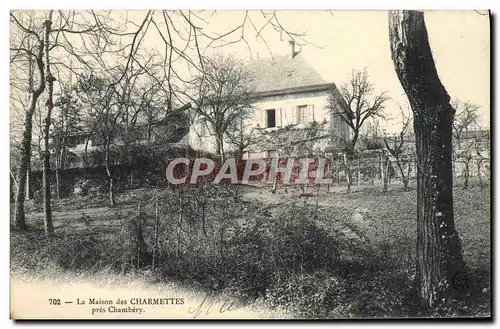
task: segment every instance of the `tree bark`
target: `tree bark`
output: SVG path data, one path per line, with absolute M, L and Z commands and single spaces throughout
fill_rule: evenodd
M 352 182 L 351 177 L 351 172 L 349 164 L 349 161 L 345 152 L 343 155 L 343 163 L 345 171 L 347 187 L 347 193 L 350 194 L 351 192 L 351 186 Z
M 28 166 L 28 168 L 26 174 L 26 198 L 27 200 L 31 200 L 33 196 L 32 189 L 32 180 L 31 169 L 31 165 L 29 161 Z M 31 156 L 30 157 L 31 159 Z
M 155 202 L 155 217 L 154 238 L 154 246 L 152 262 L 152 269 L 155 270 L 158 264 L 157 265 L 158 249 L 158 240 L 159 220 L 159 206 L 158 195 L 156 195 Z
M 383 182 L 383 191 L 384 193 L 388 192 L 389 178 L 389 173 L 390 159 L 388 155 L 385 155 L 384 158 L 383 165 L 381 169 L 382 170 Z
M 45 88 L 45 72 L 43 60 L 44 44 L 44 39 L 40 37 L 37 49 L 36 66 L 39 72 L 39 83 L 36 89 L 30 90 L 32 94 L 31 97 L 30 105 L 25 117 L 23 135 L 21 145 L 21 158 L 19 167 L 17 172 L 18 182 L 15 200 L 15 207 L 14 211 L 15 225 L 17 229 L 22 231 L 26 230 L 26 225 L 24 209 L 24 205 L 26 189 L 26 176 L 28 168 L 30 167 L 31 155 L 32 125 L 32 120 L 34 112 L 36 108 L 37 102 L 40 96 L 43 92 Z
M 396 157 L 396 165 L 401 175 L 401 177 L 403 184 L 403 191 L 407 191 L 408 189 L 408 177 L 407 177 L 401 164 L 401 160 L 400 159 Z
M 52 23 L 52 11 L 50 11 L 48 19 L 44 22 L 45 32 L 45 40 L 46 78 L 48 90 L 48 98 L 46 103 L 47 109 L 44 128 L 44 142 L 43 165 L 43 189 L 44 211 L 44 226 L 46 235 L 48 236 L 52 235 L 54 228 L 53 229 L 51 206 L 51 186 L 49 180 L 50 160 L 49 139 L 51 120 L 51 114 L 54 106 L 53 101 L 53 84 L 55 80 L 51 73 L 49 53 L 50 45 L 48 41 Z
M 114 183 L 112 174 L 109 165 L 109 157 L 110 145 L 110 141 L 109 132 L 107 138 L 106 136 L 105 155 L 105 167 L 107 175 L 109 182 L 109 190 L 108 188 L 109 197 L 110 207 L 114 207 L 115 205 L 114 192 Z
M 411 11 L 389 11 L 389 34 L 391 53 L 395 70 L 409 100 L 414 116 L 414 128 L 416 141 L 417 163 L 417 257 L 415 285 L 420 295 L 428 306 L 433 307 L 456 296 L 457 291 L 453 288 L 454 279 L 465 274 L 461 243 L 454 224 L 452 161 L 452 126 L 454 110 L 450 104 L 450 98 L 439 79 L 430 47 L 423 12 Z
M 221 167 L 223 163 L 224 163 L 225 159 L 223 139 L 223 134 L 219 134 L 216 136 L 217 142 L 217 152 L 220 156 L 221 164 L 220 162 Z
M 481 172 L 482 159 L 481 159 L 477 161 L 477 172 L 479 183 L 480 189 L 483 189 L 483 183 L 482 179 Z
M 55 171 L 56 189 L 56 198 L 59 199 L 60 199 L 60 188 L 59 173 L 58 164 L 59 162 L 56 155 L 55 160 Z
M 469 166 L 470 168 L 470 157 L 468 156 L 466 156 L 465 161 L 465 167 L 463 172 L 464 174 L 464 182 L 463 189 L 468 189 L 470 172 Z
M 33 111 L 29 110 L 26 114 L 24 125 L 23 139 L 21 146 L 21 159 L 17 174 L 18 180 L 17 189 L 15 199 L 15 208 L 14 212 L 15 220 L 15 225 L 17 229 L 23 231 L 27 228 L 25 219 L 24 204 L 26 193 L 27 172 L 31 159 L 30 155 L 31 153 L 32 121 L 33 112 L 36 105 L 36 101 L 34 95 L 31 102 Z

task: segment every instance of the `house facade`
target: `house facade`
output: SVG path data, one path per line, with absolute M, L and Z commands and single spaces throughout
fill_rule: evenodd
M 253 133 L 258 134 L 293 126 L 293 129 L 305 129 L 314 123 L 321 125 L 325 138 L 319 138 L 316 142 L 316 148 L 320 150 L 334 146 L 331 141 L 344 139 L 349 135 L 350 131 L 348 126 L 337 113 L 344 111 L 347 105 L 334 83 L 325 81 L 318 72 L 311 67 L 298 53 L 291 56 L 278 56 L 271 59 L 256 59 L 247 64 L 248 71 L 254 76 L 255 86 L 254 91 L 256 99 L 250 116 L 241 123 L 244 131 L 248 134 Z M 213 153 L 217 151 L 217 144 L 209 126 L 203 118 L 195 116 L 186 140 L 192 148 Z M 258 143 L 248 147 L 243 154 L 243 159 L 250 158 L 267 158 L 276 156 L 276 145 Z M 226 152 L 234 151 L 234 145 L 225 140 L 224 147 Z M 334 99 L 335 110 L 329 108 L 329 98 Z

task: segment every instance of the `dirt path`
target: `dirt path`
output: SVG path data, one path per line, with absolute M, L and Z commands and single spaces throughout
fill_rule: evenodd
M 143 278 L 135 276 L 97 276 L 89 278 L 79 277 L 73 275 L 49 280 L 41 278 L 33 278 L 19 274 L 11 274 L 11 301 L 10 318 L 15 319 L 167 319 L 258 319 L 281 318 L 279 314 L 264 309 L 256 304 L 245 305 L 233 298 L 215 297 L 201 293 L 187 290 L 169 283 L 153 283 Z M 92 299 L 106 301 L 106 304 L 92 304 Z M 164 305 L 155 305 L 146 303 L 158 303 L 162 297 Z

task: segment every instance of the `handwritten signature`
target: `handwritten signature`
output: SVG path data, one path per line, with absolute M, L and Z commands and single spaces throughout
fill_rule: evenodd
M 197 318 L 204 315 L 208 316 L 214 312 L 218 312 L 221 314 L 237 310 L 246 307 L 248 304 L 241 300 L 234 298 L 228 298 L 220 300 L 217 300 L 214 295 L 207 294 L 202 301 L 197 307 L 191 307 L 188 309 L 188 313 L 193 315 L 193 319 Z M 255 304 L 252 304 L 251 309 L 253 311 L 257 311 L 255 308 Z

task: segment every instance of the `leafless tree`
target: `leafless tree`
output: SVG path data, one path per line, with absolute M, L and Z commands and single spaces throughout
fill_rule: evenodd
M 245 69 L 242 63 L 231 57 L 226 57 L 221 55 L 217 55 L 210 58 L 206 58 L 202 61 L 204 68 L 203 72 L 195 78 L 194 85 L 194 96 L 190 97 L 196 106 L 196 115 L 207 123 L 214 138 L 217 146 L 217 152 L 221 157 L 221 161 L 224 162 L 225 144 L 225 138 L 228 131 L 242 120 L 248 119 L 251 115 L 253 110 L 253 105 L 256 100 L 252 87 L 253 83 L 252 77 Z
M 45 69 L 43 60 L 44 52 L 44 40 L 39 27 L 33 15 L 25 15 L 18 18 L 11 12 L 11 26 L 12 32 L 10 49 L 11 53 L 10 61 L 17 64 L 22 62 L 21 67 L 37 67 L 28 71 L 27 84 L 23 89 L 28 93 L 29 104 L 24 115 L 23 129 L 20 153 L 20 161 L 17 173 L 17 186 L 14 215 L 16 228 L 20 230 L 26 230 L 26 224 L 24 210 L 24 206 L 26 182 L 26 174 L 29 167 L 31 155 L 32 131 L 32 120 L 37 104 L 38 99 L 45 89 L 46 84 L 45 77 Z
M 456 163 L 463 163 L 464 167 L 463 172 L 464 183 L 463 187 L 467 190 L 470 174 L 470 164 L 472 160 L 472 149 L 474 145 L 474 141 L 470 139 L 467 139 L 465 135 L 472 129 L 477 126 L 478 116 L 477 111 L 480 107 L 469 102 L 462 103 L 458 100 L 454 100 L 450 103 L 455 110 L 455 114 L 452 126 L 453 141 L 454 173 L 455 171 Z
M 368 119 L 377 117 L 381 118 L 385 118 L 384 107 L 385 109 L 385 103 L 389 98 L 386 92 L 376 93 L 374 87 L 373 83 L 369 81 L 369 76 L 366 70 L 353 70 L 348 82 L 341 85 L 340 91 L 342 96 L 348 105 L 345 111 L 338 111 L 336 106 L 337 102 L 337 96 L 333 91 L 328 100 L 328 108 L 334 117 L 339 117 L 351 128 L 351 136 L 344 141 L 345 149 L 346 153 L 343 157 L 347 181 L 348 193 L 350 193 L 352 181 L 352 176 L 350 166 L 351 159 L 355 153 L 357 143 L 363 126 Z
M 486 140 L 486 144 L 484 138 L 486 136 L 477 135 L 475 136 L 474 137 L 474 157 L 477 173 L 479 184 L 480 189 L 484 189 L 484 185 L 482 177 L 482 170 L 483 164 L 484 162 L 489 160 L 489 158 L 484 155 L 486 146 L 487 147 L 489 147 L 488 142 L 488 140 Z M 488 132 L 487 136 L 489 137 L 489 133 Z
M 44 135 L 44 165 L 43 184 L 45 219 L 45 227 L 48 235 L 52 232 L 50 201 L 50 184 L 48 180 L 48 172 L 50 164 L 50 155 L 48 143 L 53 105 L 53 92 L 56 79 L 53 68 L 62 63 L 59 59 L 65 56 L 61 54 L 55 55 L 61 49 L 67 50 L 72 46 L 72 42 L 68 39 L 70 35 L 85 35 L 90 38 L 98 36 L 105 37 L 104 30 L 101 25 L 97 23 L 98 19 L 97 15 L 91 15 L 93 22 L 85 19 L 79 22 L 75 22 L 76 11 L 67 12 L 57 11 L 57 18 L 54 10 L 42 13 L 31 11 L 11 11 L 10 18 L 12 33 L 10 49 L 11 55 L 11 65 L 21 70 L 28 67 L 27 87 L 30 103 L 25 112 L 21 146 L 21 159 L 18 170 L 17 188 L 14 215 L 17 228 L 22 230 L 26 228 L 24 209 L 26 175 L 30 164 L 31 156 L 32 122 L 34 111 L 43 92 L 47 90 Z M 17 85 L 15 81 L 11 80 L 11 85 Z M 37 68 L 32 70 L 28 68 Z
M 464 133 L 468 132 L 468 131 L 477 126 L 479 116 L 477 112 L 480 107 L 476 105 L 469 102 L 465 102 L 463 103 L 458 100 L 451 101 L 451 105 L 455 110 L 454 120 L 452 126 L 453 137 L 459 142 Z
M 132 20 L 110 11 L 76 10 L 54 10 L 48 12 L 24 11 L 13 11 L 10 15 L 12 35 L 10 44 L 11 60 L 11 70 L 32 72 L 24 79 L 11 79 L 11 86 L 26 96 L 11 93 L 11 102 L 23 99 L 25 111 L 12 111 L 24 120 L 20 145 L 20 161 L 17 169 L 15 210 L 14 212 L 16 227 L 22 230 L 26 228 L 24 208 L 27 175 L 31 157 L 32 117 L 39 99 L 49 82 L 54 89 L 54 84 L 68 78 L 70 74 L 81 76 L 87 72 L 110 73 L 105 79 L 113 79 L 109 86 L 115 86 L 121 83 L 133 64 L 140 67 L 145 64 L 144 55 L 151 51 L 144 44 L 147 34 L 159 34 L 164 46 L 162 55 L 164 81 L 163 88 L 170 93 L 169 99 L 179 98 L 178 89 L 170 83 L 174 78 L 185 83 L 190 84 L 180 73 L 179 67 L 188 67 L 202 73 L 206 62 L 205 50 L 217 46 L 241 41 L 245 42 L 249 32 L 255 32 L 262 41 L 267 42 L 262 36 L 264 29 L 272 29 L 292 40 L 298 45 L 307 43 L 302 33 L 285 29 L 276 11 L 243 12 L 241 22 L 224 33 L 208 33 L 204 27 L 209 23 L 200 11 L 157 11 L 151 10 L 138 14 L 139 18 Z M 49 132 L 53 106 L 47 103 L 45 117 Z M 114 75 L 117 67 L 114 63 L 124 63 L 122 74 Z M 254 15 L 260 15 L 266 20 L 261 26 L 255 22 Z M 51 72 L 47 72 L 47 64 L 44 60 L 44 56 L 49 59 Z M 51 191 L 47 181 L 45 191 Z M 44 52 L 49 51 L 48 57 Z M 47 158 L 51 156 L 45 152 Z M 46 193 L 48 199 L 51 194 Z
M 354 150 L 359 137 L 364 123 L 370 118 L 378 117 L 384 119 L 386 118 L 384 111 L 385 107 L 385 102 L 390 99 L 385 92 L 379 93 L 375 93 L 373 82 L 370 82 L 368 72 L 365 70 L 360 71 L 353 70 L 348 82 L 341 85 L 340 91 L 348 106 L 345 111 L 336 111 L 335 100 L 333 94 L 329 98 L 329 109 L 336 112 L 332 114 L 340 117 L 351 129 L 352 135 L 348 142 L 347 147 L 350 152 Z
M 438 75 L 430 46 L 423 11 L 389 11 L 389 35 L 391 55 L 396 73 L 408 98 L 413 114 L 417 159 L 417 251 L 415 285 L 415 290 L 429 308 L 444 302 L 446 307 L 459 292 L 453 289 L 453 280 L 456 280 L 458 275 L 464 275 L 465 269 L 460 239 L 455 227 L 453 204 L 452 147 L 452 129 L 454 110 L 450 103 L 450 98 Z
M 409 113 L 405 115 L 405 112 L 401 106 L 399 106 L 401 114 L 401 129 L 397 135 L 389 136 L 386 135 L 384 138 L 384 143 L 388 152 L 392 157 L 394 159 L 400 173 L 403 183 L 403 190 L 406 191 L 408 190 L 409 180 L 409 174 L 410 166 L 408 162 L 407 171 L 406 173 L 402 165 L 403 157 L 408 156 L 408 154 L 404 155 L 404 149 L 405 141 L 412 119 Z
M 56 79 L 52 73 L 50 52 L 52 48 L 52 45 L 49 40 L 50 34 L 52 32 L 53 16 L 53 10 L 50 10 L 44 23 L 45 33 L 45 47 L 44 51 L 45 55 L 45 63 L 46 67 L 45 72 L 45 76 L 47 87 L 46 115 L 44 125 L 43 136 L 44 134 L 43 175 L 42 179 L 43 187 L 44 213 L 44 225 L 46 234 L 49 235 L 53 234 L 54 229 L 52 220 L 51 199 L 51 188 L 49 180 L 50 160 L 49 137 L 52 117 L 52 113 L 54 106 L 53 96 L 54 92 L 54 82 Z
M 228 143 L 232 146 L 233 150 L 236 154 L 237 161 L 241 161 L 244 153 L 251 147 L 259 142 L 259 138 L 258 129 L 252 126 L 252 124 L 242 118 L 242 117 L 236 120 L 235 120 L 234 124 L 230 127 L 226 133 Z
M 115 206 L 114 191 L 114 178 L 111 172 L 110 165 L 110 150 L 118 124 L 118 119 L 120 115 L 118 104 L 119 101 L 116 96 L 115 91 L 110 87 L 109 83 L 105 79 L 91 74 L 86 78 L 80 78 L 78 82 L 78 91 L 79 99 L 85 107 L 85 111 L 90 114 L 89 116 L 90 120 L 89 124 L 92 128 L 93 134 L 97 144 L 103 149 L 104 155 L 104 162 L 109 184 L 109 196 L 110 206 Z

